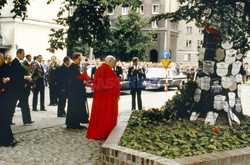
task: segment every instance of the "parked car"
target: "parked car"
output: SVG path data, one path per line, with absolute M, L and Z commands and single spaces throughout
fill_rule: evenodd
M 181 86 L 182 82 L 187 80 L 185 75 L 178 75 L 176 69 L 172 69 L 170 68 L 166 70 L 165 68 L 148 68 L 146 71 L 146 78 L 144 82 L 145 89 L 156 89 L 165 90 L 166 88 L 166 81 L 168 85 L 168 87 L 177 87 Z M 167 81 L 166 78 L 166 74 L 167 76 Z
M 127 78 L 127 71 L 126 67 L 122 67 L 123 75 L 122 79 L 121 77 L 120 80 L 120 86 L 121 90 L 129 90 L 130 88 L 130 84 Z M 92 82 L 94 80 L 89 81 L 86 87 L 86 92 L 90 94 L 91 93 L 93 93 L 92 86 Z M 93 66 L 94 68 L 94 65 L 89 65 L 87 69 L 87 73 L 90 77 L 91 75 L 91 71 Z

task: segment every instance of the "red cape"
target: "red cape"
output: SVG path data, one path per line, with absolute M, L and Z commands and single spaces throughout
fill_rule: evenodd
M 92 107 L 91 116 L 87 133 L 86 137 L 90 139 L 102 139 L 107 138 L 117 123 L 118 113 L 118 99 L 120 95 L 119 79 L 118 78 L 116 74 L 111 68 L 111 67 L 104 63 L 96 70 L 94 77 L 92 89 L 94 90 Z

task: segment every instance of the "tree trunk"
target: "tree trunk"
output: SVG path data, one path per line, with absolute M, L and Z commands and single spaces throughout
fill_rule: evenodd
M 241 121 L 245 119 L 245 116 L 243 115 L 241 101 L 241 83 L 242 79 L 243 63 L 242 54 L 235 49 L 231 43 L 224 43 L 220 44 L 219 34 L 215 31 L 211 29 L 206 29 L 204 33 L 204 47 L 200 49 L 199 54 L 199 66 L 196 80 L 198 87 L 195 92 L 194 101 L 195 99 L 195 104 L 192 109 L 192 112 L 190 120 L 194 121 L 200 118 L 205 118 L 205 123 L 210 125 L 217 124 L 227 124 L 231 125 L 235 123 L 240 124 Z

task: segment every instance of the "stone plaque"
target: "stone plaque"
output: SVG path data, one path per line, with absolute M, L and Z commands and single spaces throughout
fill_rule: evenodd
M 222 76 L 226 76 L 228 73 L 228 66 L 230 65 L 224 62 L 220 62 L 216 64 L 217 66 L 216 72 L 217 74 L 218 75 L 222 77 Z
M 205 52 L 206 49 L 204 48 L 200 48 L 199 51 L 199 60 L 202 61 L 204 60 Z
M 229 88 L 230 91 L 235 91 L 237 87 L 237 84 L 235 83 L 233 83 Z
M 239 113 L 241 113 L 242 109 L 240 98 L 236 98 L 235 101 L 236 102 L 235 105 L 235 110 Z
M 220 61 L 225 57 L 225 53 L 224 49 L 218 48 L 216 51 L 216 57 L 214 57 L 215 60 Z
M 200 114 L 201 113 L 192 112 L 191 114 L 190 121 L 196 121 L 198 118 Z
M 222 88 L 221 84 L 221 80 L 219 79 L 214 79 L 216 80 L 211 80 L 211 91 L 213 94 L 217 94 L 221 93 L 223 88 Z
M 211 78 L 206 76 L 204 77 L 202 77 L 201 80 L 201 89 L 204 90 L 208 91 L 210 88 L 210 86 Z
M 240 121 L 237 116 L 233 113 L 231 107 L 230 110 L 230 114 L 229 112 L 231 120 L 235 121 L 236 123 L 240 124 Z
M 241 97 L 241 84 L 238 84 L 237 87 L 237 94 L 240 99 Z
M 201 94 L 202 90 L 199 88 L 198 87 L 195 91 L 194 100 L 195 102 L 199 102 L 201 98 Z
M 243 54 L 239 53 L 236 55 L 236 59 L 240 60 L 241 58 L 242 60 Z
M 229 112 L 229 108 L 230 108 L 227 101 L 223 101 L 223 107 L 224 111 L 228 113 Z
M 210 111 L 210 112 L 207 113 L 207 116 L 205 120 L 205 124 L 214 125 L 218 116 L 218 113 Z
M 231 64 L 234 62 L 235 62 L 236 58 L 235 55 L 226 55 L 225 62 L 230 65 Z
M 235 56 L 237 54 L 237 50 L 233 49 L 228 49 L 230 50 L 225 50 L 226 55 L 233 56 Z
M 201 88 L 201 77 L 197 77 L 196 82 L 198 87 Z
M 234 107 L 235 103 L 235 98 L 236 94 L 233 92 L 228 92 L 229 102 L 230 107 Z
M 239 73 L 242 63 L 243 62 L 237 61 L 233 63 L 232 66 L 232 75 L 235 75 Z
M 217 95 L 215 96 L 214 97 L 214 109 L 218 110 L 222 110 L 223 108 L 223 102 L 225 101 L 226 97 L 226 96 L 221 95 Z
M 240 74 L 238 74 L 234 77 L 236 77 L 236 81 L 237 83 L 241 83 L 242 79 L 242 75 Z
M 214 72 L 214 68 L 215 62 L 210 60 L 207 60 L 203 61 L 203 73 L 207 74 L 208 75 L 215 73 Z
M 233 47 L 233 43 L 231 42 L 225 42 L 221 44 L 222 48 L 227 49 L 231 49 Z
M 223 77 L 222 78 L 222 83 L 221 83 L 223 88 L 227 89 L 231 86 L 232 82 L 231 84 L 231 78 L 226 76 L 225 76 Z

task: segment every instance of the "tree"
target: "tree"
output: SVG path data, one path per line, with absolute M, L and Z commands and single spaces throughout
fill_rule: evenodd
M 49 41 L 50 45 L 49 52 L 56 52 L 54 50 L 67 48 L 69 53 L 72 54 L 72 52 L 78 50 L 80 45 L 82 47 L 87 44 L 91 46 L 98 41 L 104 42 L 109 34 L 109 26 L 110 28 L 109 20 L 109 16 L 104 14 L 106 11 L 110 12 L 118 6 L 121 5 L 125 6 L 130 6 L 134 9 L 142 3 L 138 0 L 83 0 L 65 0 L 62 4 L 60 11 L 58 11 L 58 19 L 55 21 L 59 24 L 64 26 L 68 26 L 68 30 L 62 29 L 51 29 L 52 33 L 50 36 L 51 38 Z M 13 19 L 20 17 L 24 20 L 27 16 L 27 5 L 29 5 L 29 0 L 13 0 L 14 6 L 10 13 L 14 13 Z M 0 2 L 0 10 L 8 1 L 4 0 Z M 67 11 L 74 9 L 74 13 L 71 15 L 65 14 Z M 57 0 L 48 0 L 48 4 L 52 3 L 52 2 Z
M 197 76 L 197 83 L 198 87 L 195 91 L 194 98 L 195 102 L 191 109 L 192 111 L 191 120 L 195 120 L 199 117 L 205 117 L 205 123 L 212 124 L 216 122 L 221 124 L 228 123 L 231 125 L 234 122 L 239 124 L 241 120 L 245 119 L 242 110 L 240 99 L 241 75 L 243 67 L 243 58 L 249 49 L 249 20 L 250 0 L 179 0 L 180 6 L 178 10 L 174 12 L 161 14 L 151 19 L 153 20 L 169 19 L 174 22 L 182 20 L 186 20 L 188 22 L 195 20 L 198 27 L 204 27 L 204 47 L 200 51 L 199 66 Z
M 152 40 L 154 33 L 153 31 L 147 32 L 143 31 L 143 27 L 144 28 L 148 25 L 149 21 L 147 19 L 143 19 L 139 13 L 134 10 L 130 10 L 129 15 L 128 13 L 128 18 L 125 18 L 120 15 L 118 16 L 118 20 L 116 21 L 115 26 L 111 31 L 113 39 L 112 42 L 112 49 L 113 53 L 117 58 L 118 59 L 122 61 L 131 61 L 132 57 L 137 56 L 135 57 L 139 57 L 142 61 L 147 59 L 146 50 L 149 47 L 153 45 Z

